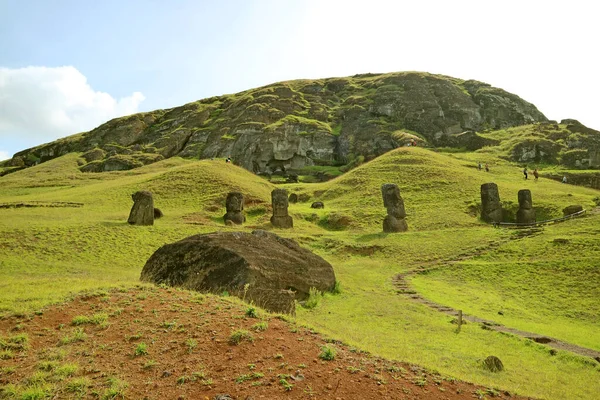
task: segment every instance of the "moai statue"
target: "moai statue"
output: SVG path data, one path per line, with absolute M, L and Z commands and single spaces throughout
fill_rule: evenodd
M 152 193 L 147 191 L 139 191 L 131 195 L 134 202 L 128 218 L 128 223 L 134 225 L 153 225 L 154 221 L 154 207 Z
M 283 189 L 276 189 L 271 192 L 272 201 L 273 215 L 270 220 L 274 227 L 283 228 L 293 228 L 293 221 L 292 217 L 288 213 L 288 199 L 287 190 Z
M 498 223 L 502 221 L 502 208 L 499 195 L 498 186 L 494 183 L 487 183 L 481 185 L 481 202 L 482 206 L 481 211 L 481 218 L 487 222 Z
M 243 194 L 239 192 L 230 192 L 226 199 L 226 213 L 223 217 L 225 225 L 230 225 L 235 224 L 239 225 L 245 222 L 246 219 L 243 213 L 243 209 L 244 201 Z
M 523 189 L 518 192 L 518 196 L 519 208 L 516 215 L 517 223 L 534 223 L 536 220 L 536 214 L 535 210 L 532 205 L 532 200 L 531 191 L 527 189 Z
M 381 187 L 384 205 L 387 210 L 387 215 L 383 222 L 383 231 L 388 233 L 397 232 L 403 232 L 408 230 L 408 226 L 405 219 L 406 215 L 403 199 L 400 195 L 399 189 L 396 184 L 385 184 Z

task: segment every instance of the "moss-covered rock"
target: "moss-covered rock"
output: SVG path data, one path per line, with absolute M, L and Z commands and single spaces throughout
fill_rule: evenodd
M 167 110 L 158 110 L 114 119 L 92 130 L 18 153 L 28 166 L 71 152 L 82 152 L 88 162 L 81 170 L 114 170 L 134 168 L 145 163 L 135 155 L 141 152 L 160 155 L 165 158 L 176 156 L 200 158 L 231 157 L 235 163 L 255 172 L 269 173 L 278 170 L 297 169 L 313 165 L 342 165 L 360 156 L 367 160 L 405 144 L 394 132 L 408 132 L 418 139 L 420 145 L 453 146 L 475 149 L 496 144 L 493 138 L 480 136 L 475 132 L 488 128 L 504 128 L 547 120 L 534 106 L 515 95 L 476 81 L 465 81 L 445 76 L 414 72 L 356 75 L 352 77 L 281 82 L 235 94 L 209 98 Z M 572 140 L 577 141 L 589 133 L 579 132 Z

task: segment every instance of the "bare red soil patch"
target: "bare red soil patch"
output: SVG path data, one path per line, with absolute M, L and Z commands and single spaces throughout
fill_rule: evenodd
M 409 364 L 384 360 L 335 341 L 326 339 L 313 330 L 285 321 L 285 317 L 264 313 L 233 299 L 198 294 L 173 289 L 139 288 L 79 297 L 73 301 L 46 309 L 42 314 L 29 317 L 11 317 L 0 321 L 0 340 L 9 350 L 0 361 L 0 398 L 14 396 L 27 390 L 45 390 L 49 398 L 206 399 L 239 399 L 469 399 L 488 397 L 524 399 L 505 392 L 476 386 Z M 325 349 L 331 349 L 336 355 L 329 361 Z M 239 344 L 232 344 L 235 332 L 240 336 Z

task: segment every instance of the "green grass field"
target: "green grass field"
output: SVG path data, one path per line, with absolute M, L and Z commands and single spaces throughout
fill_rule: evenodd
M 441 265 L 466 254 L 480 255 L 414 277 L 410 283 L 426 298 L 505 325 L 550 336 L 600 351 L 600 239 L 600 214 L 546 227 L 539 235 L 512 241 L 514 233 L 481 223 L 476 214 L 481 183 L 497 182 L 504 206 L 516 212 L 518 189 L 530 188 L 539 219 L 560 217 L 566 205 L 579 204 L 591 210 L 600 192 L 543 179 L 538 182 L 524 181 L 519 167 L 493 157 L 476 153 L 437 153 L 421 148 L 400 148 L 326 183 L 280 185 L 292 192 L 309 195 L 310 201 L 289 205 L 295 229 L 276 232 L 297 241 L 332 262 L 343 293 L 325 296 L 315 309 L 298 309 L 297 320 L 340 340 L 383 357 L 412 362 L 457 378 L 540 398 L 557 399 L 595 399 L 600 391 L 600 363 L 562 351 L 553 356 L 547 347 L 513 336 L 482 329 L 478 324 L 466 324 L 458 335 L 450 318 L 396 293 L 392 279 L 396 274 L 426 265 Z M 33 313 L 51 304 L 63 302 L 83 290 L 136 285 L 144 263 L 159 246 L 198 233 L 232 229 L 221 224 L 227 192 L 239 189 L 252 202 L 246 207 L 247 223 L 235 230 L 272 229 L 269 224 L 271 183 L 225 161 L 169 159 L 131 171 L 96 174 L 79 172 L 76 154 L 71 154 L 0 178 L 0 204 L 20 202 L 83 203 L 83 207 L 0 208 L 0 315 Z M 385 215 L 379 187 L 385 183 L 398 183 L 407 208 L 409 232 L 383 235 L 381 225 Z M 155 204 L 166 215 L 151 227 L 129 226 L 126 222 L 132 203 L 131 194 L 138 190 L 152 190 Z M 507 370 L 498 374 L 484 371 L 477 363 L 489 355 L 499 355 Z M 477 161 L 490 163 L 490 173 L 476 170 Z M 311 201 L 324 201 L 324 210 L 310 209 Z M 493 250 L 481 253 L 482 248 L 497 243 Z M 341 216 L 345 217 L 343 225 L 333 223 Z

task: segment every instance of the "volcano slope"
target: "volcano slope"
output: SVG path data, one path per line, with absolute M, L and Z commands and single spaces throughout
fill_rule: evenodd
M 462 309 L 471 314 L 497 318 L 497 311 L 504 311 L 503 324 L 551 336 L 592 349 L 598 349 L 598 266 L 597 239 L 598 214 L 547 228 L 536 236 L 512 241 L 513 232 L 493 228 L 477 219 L 480 184 L 496 181 L 507 212 L 516 212 L 517 191 L 529 187 L 539 219 L 561 216 L 561 209 L 573 203 L 592 209 L 599 191 L 545 180 L 523 181 L 518 167 L 488 155 L 489 173 L 475 169 L 476 154 L 442 154 L 419 148 L 399 148 L 326 183 L 277 185 L 308 200 L 289 206 L 295 229 L 276 232 L 297 241 L 331 262 L 341 283 L 341 294 L 314 297 L 311 308 L 298 307 L 294 329 L 270 318 L 268 327 L 280 326 L 274 338 L 260 340 L 245 316 L 245 306 L 231 314 L 230 331 L 214 336 L 223 342 L 236 329 L 248 330 L 256 337 L 253 346 L 282 339 L 286 343 L 307 341 L 290 338 L 289 329 L 312 330 L 351 346 L 339 351 L 348 355 L 352 347 L 387 360 L 399 360 L 483 386 L 460 390 L 467 396 L 492 397 L 486 388 L 497 388 L 525 396 L 554 399 L 574 398 L 593 399 L 600 390 L 598 363 L 592 359 L 554 350 L 533 341 L 484 329 L 477 323 L 466 324 L 458 334 L 451 317 L 397 294 L 393 278 L 400 273 L 416 270 L 428 263 L 462 259 L 458 265 L 415 277 L 411 284 L 424 296 Z M 189 347 L 206 350 L 200 339 L 216 321 L 209 317 L 216 307 L 230 307 L 217 298 L 207 297 L 208 308 L 192 308 L 188 301 L 163 299 L 164 304 L 150 305 L 155 295 L 142 289 L 133 290 L 145 261 L 159 246 L 193 234 L 234 229 L 221 225 L 226 193 L 241 190 L 246 196 L 247 223 L 235 230 L 270 229 L 270 191 L 277 186 L 223 160 L 192 161 L 173 158 L 133 170 L 96 174 L 79 172 L 75 153 L 0 178 L 0 204 L 31 203 L 38 207 L 0 208 L 0 303 L 3 345 L 2 374 L 3 393 L 21 393 L 36 385 L 63 388 L 51 369 L 73 362 L 79 367 L 61 382 L 85 378 L 92 363 L 79 357 L 94 350 L 104 358 L 100 382 L 87 388 L 89 396 L 95 390 L 101 398 L 113 385 L 127 397 L 137 398 L 142 392 L 117 385 L 121 381 L 136 386 L 138 378 L 126 378 L 124 370 L 141 369 L 169 346 L 183 353 Z M 380 189 L 382 183 L 398 183 L 407 208 L 409 231 L 401 234 L 382 234 L 381 225 L 385 214 Z M 286 375 L 297 376 L 288 366 L 324 362 L 318 357 L 320 342 L 313 342 L 309 361 L 295 359 L 274 374 L 289 355 L 280 349 L 284 361 L 267 366 L 260 381 L 285 391 L 281 378 L 294 385 L 289 395 L 310 397 L 310 389 Z M 206 396 L 232 388 L 230 394 L 244 398 L 232 378 L 253 373 L 250 367 L 221 374 L 217 366 L 209 371 L 190 365 L 189 370 L 173 370 L 177 377 L 168 381 L 176 389 L 178 380 L 202 387 L 202 380 L 229 381 L 231 386 L 218 386 Z M 148 190 L 154 193 L 155 203 L 166 215 L 150 227 L 136 227 L 126 224 L 133 191 Z M 89 336 L 84 348 L 62 356 L 65 361 L 39 369 L 38 363 L 49 361 L 39 351 L 41 344 L 84 333 Z M 435 373 L 409 387 L 406 394 L 391 375 L 384 375 L 377 390 L 393 389 L 399 398 L 426 398 L 427 393 L 449 393 L 453 390 L 442 381 L 444 392 L 438 390 Z M 336 380 L 310 381 L 316 397 L 358 398 L 340 391 Z M 348 371 L 358 368 L 344 357 L 344 365 L 317 372 L 324 376 L 343 372 L 354 376 L 340 382 L 365 381 L 376 369 L 354 375 Z M 491 354 L 501 358 L 506 370 L 492 374 L 481 367 L 481 361 Z M 184 324 L 179 340 L 153 337 L 173 322 Z M 148 367 L 154 374 L 144 379 L 157 385 L 154 394 L 171 393 L 156 376 L 172 367 Z M 121 288 L 103 293 L 87 303 L 71 299 L 81 292 Z M 100 324 L 71 325 L 79 314 Z M 244 347 L 225 347 L 220 348 L 235 358 Z M 58 203 L 82 203 L 81 207 L 41 207 Z M 143 341 L 149 356 L 134 354 Z M 312 201 L 323 201 L 325 209 L 310 209 Z M 568 238 L 567 248 L 554 242 L 557 238 Z M 21 329 L 27 333 L 27 339 L 15 339 Z M 194 294 L 171 292 L 189 300 Z M 161 343 L 158 349 L 152 347 L 152 338 Z M 21 350 L 16 342 L 29 342 Z M 412 383 L 413 372 L 405 374 Z

